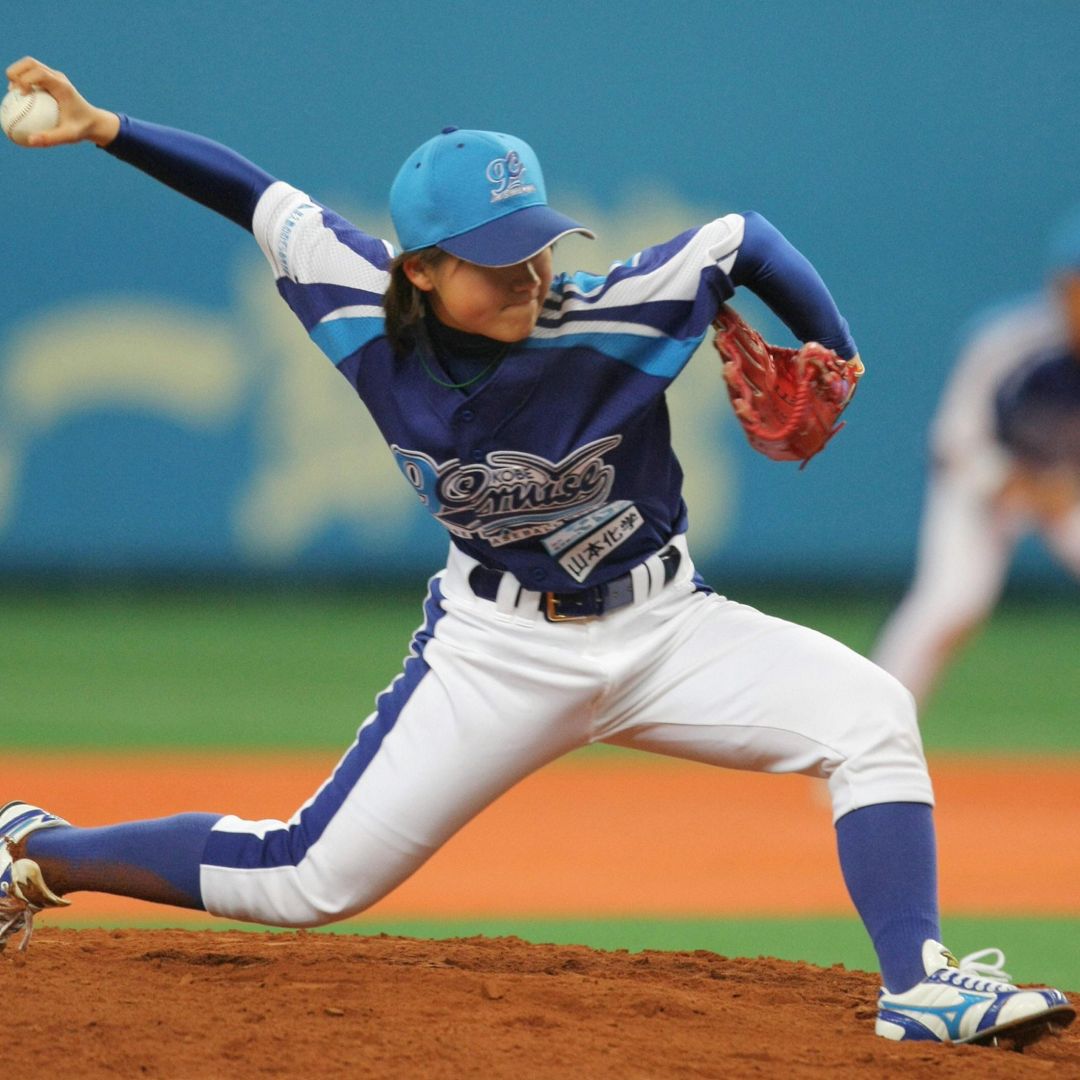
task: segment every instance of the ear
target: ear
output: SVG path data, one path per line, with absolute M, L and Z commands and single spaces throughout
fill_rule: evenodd
M 406 276 L 415 287 L 424 292 L 429 292 L 435 290 L 435 283 L 432 278 L 429 269 L 419 256 L 412 256 L 403 261 L 402 268 Z

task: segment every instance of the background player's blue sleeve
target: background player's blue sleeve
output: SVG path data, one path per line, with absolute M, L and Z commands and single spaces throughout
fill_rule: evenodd
M 229 148 L 199 135 L 139 120 L 120 113 L 120 129 L 116 139 L 104 149 L 111 155 L 135 166 L 168 186 L 226 217 L 250 231 L 255 207 L 261 194 L 275 181 L 273 177 Z
M 846 359 L 855 356 L 857 349 L 846 321 L 841 315 L 823 280 L 812 265 L 766 218 L 754 211 L 743 214 L 745 226 L 743 239 L 729 277 L 734 285 L 747 287 L 764 301 L 800 341 L 817 341 Z

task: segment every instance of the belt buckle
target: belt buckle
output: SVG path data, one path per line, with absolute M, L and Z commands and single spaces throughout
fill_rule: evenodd
M 568 621 L 577 621 L 593 617 L 592 615 L 586 614 L 561 614 L 558 609 L 559 602 L 558 593 L 546 592 L 543 594 L 545 609 L 545 613 L 547 620 L 551 622 Z

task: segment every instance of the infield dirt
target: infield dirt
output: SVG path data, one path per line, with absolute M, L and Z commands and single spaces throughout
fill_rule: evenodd
M 1018 1053 L 1004 1049 L 891 1043 L 873 1035 L 874 974 L 763 959 L 729 959 L 707 952 L 599 952 L 586 947 L 534 944 L 511 938 L 420 941 L 406 938 L 168 930 L 75 930 L 42 926 L 21 963 L 9 952 L 0 957 L 4 1019 L 4 1072 L 8 1076 L 209 1080 L 285 1075 L 297 1077 L 446 1078 L 621 1078 L 776 1078 L 782 1080 L 902 1077 L 994 1080 L 1080 1076 L 1080 1024 Z
M 145 917 L 163 910 L 113 897 L 77 893 L 72 908 L 44 916 L 23 964 L 9 950 L 0 957 L 4 1028 L 0 1043 L 6 1076 L 239 1080 L 260 1076 L 410 1078 L 718 1078 L 936 1078 L 1080 1077 L 1080 1022 L 1020 1054 L 1000 1049 L 892 1044 L 872 1034 L 877 974 L 768 959 L 728 959 L 709 952 L 603 952 L 579 945 L 530 944 L 512 937 L 433 941 L 384 936 L 208 931 L 202 915 L 186 930 L 72 929 L 64 921 Z M 650 912 L 723 914 L 848 912 L 823 793 L 803 777 L 774 778 L 674 764 L 646 767 L 602 762 L 551 766 L 520 784 L 462 830 L 426 866 L 375 909 L 385 916 Z M 1080 808 L 1075 761 L 942 760 L 931 768 L 940 799 L 942 897 L 947 911 L 975 913 L 991 902 L 995 911 L 1048 915 L 1071 912 L 1080 882 Z M 194 809 L 289 815 L 329 769 L 323 755 L 15 755 L 4 761 L 23 782 L 16 794 L 87 825 Z M 970 843 L 992 819 L 999 860 Z

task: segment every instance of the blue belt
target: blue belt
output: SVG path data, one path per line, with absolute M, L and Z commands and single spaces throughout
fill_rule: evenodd
M 634 590 L 631 573 L 627 573 L 611 581 L 584 589 L 568 592 L 541 592 L 537 603 L 548 621 L 554 622 L 590 618 L 609 613 L 634 603 Z M 495 600 L 505 572 L 477 564 L 469 574 L 469 585 L 476 596 L 491 601 Z M 681 562 L 681 553 L 676 547 L 668 547 L 657 554 L 662 565 L 665 585 L 673 579 Z

